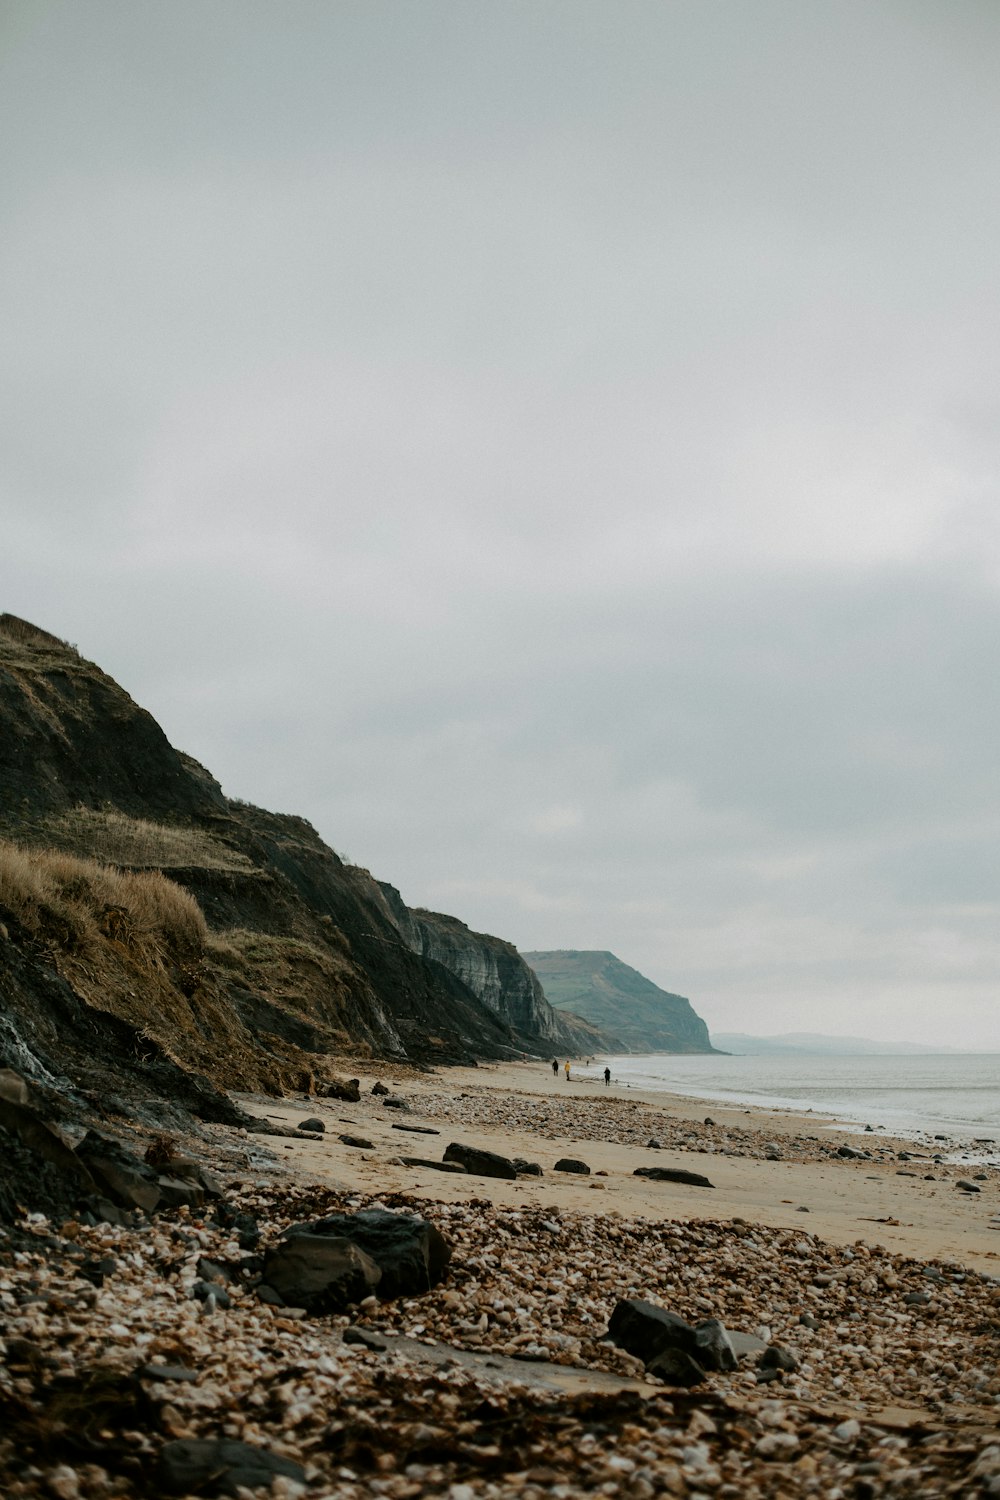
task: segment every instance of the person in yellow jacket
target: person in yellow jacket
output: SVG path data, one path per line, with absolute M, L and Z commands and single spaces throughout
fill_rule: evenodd
M 571 1065 L 568 1059 L 565 1062 L 564 1066 L 566 1081 L 570 1081 L 570 1077 Z

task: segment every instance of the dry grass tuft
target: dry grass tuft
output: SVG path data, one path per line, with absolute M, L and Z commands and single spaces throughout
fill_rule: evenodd
M 62 947 L 80 952 L 110 941 L 129 948 L 151 938 L 178 956 L 201 953 L 208 933 L 204 917 L 195 897 L 156 871 L 122 872 L 80 857 L 49 850 L 27 849 L 6 840 L 0 840 L 0 906 L 12 912 L 26 929 L 41 936 L 55 936 Z
M 190 867 L 232 870 L 252 869 L 252 863 L 246 856 L 229 848 L 206 830 L 161 824 L 130 816 L 116 810 L 98 810 L 79 806 L 47 822 L 44 831 L 46 841 L 69 852 L 106 863 L 136 868 L 165 869 L 173 867 Z

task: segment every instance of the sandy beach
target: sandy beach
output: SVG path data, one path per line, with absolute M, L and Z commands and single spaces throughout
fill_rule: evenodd
M 1000 1275 L 1000 1171 L 997 1167 L 934 1163 L 926 1146 L 880 1134 L 860 1136 L 818 1116 L 731 1108 L 654 1091 L 617 1089 L 552 1075 L 548 1065 L 521 1063 L 447 1069 L 431 1074 L 389 1067 L 376 1074 L 411 1104 L 412 1114 L 397 1118 L 368 1093 L 355 1105 L 326 1100 L 244 1101 L 252 1109 L 293 1127 L 311 1115 L 324 1120 L 327 1134 L 282 1144 L 290 1170 L 316 1181 L 367 1191 L 380 1190 L 457 1202 L 482 1192 L 483 1181 L 393 1164 L 399 1156 L 436 1156 L 452 1140 L 539 1162 L 544 1178 L 488 1182 L 492 1200 L 509 1206 L 556 1204 L 563 1210 L 647 1217 L 743 1219 L 777 1228 L 803 1228 L 839 1246 L 872 1239 L 903 1255 L 948 1259 Z M 674 1166 L 708 1175 L 713 1190 L 650 1182 L 632 1175 L 637 1166 Z M 590 1179 L 552 1171 L 556 1159 L 580 1156 L 593 1171 Z M 343 1146 L 336 1137 L 354 1129 L 372 1139 L 370 1153 Z M 439 1129 L 441 1137 L 410 1135 L 396 1126 L 417 1124 Z M 985 1173 L 978 1193 L 963 1192 L 956 1183 Z M 838 1147 L 872 1153 L 872 1161 L 836 1156 Z M 778 1146 L 782 1160 L 768 1160 L 770 1144 Z M 661 1140 L 658 1151 L 647 1148 L 649 1139 Z
M 812 1115 L 760 1114 L 553 1077 L 549 1068 L 527 1064 L 427 1071 L 342 1059 L 341 1073 L 361 1078 L 358 1101 L 312 1096 L 240 1100 L 275 1133 L 211 1124 L 181 1144 L 219 1179 L 221 1199 L 119 1224 L 29 1218 L 0 1244 L 0 1489 L 13 1500 L 137 1500 L 147 1496 L 269 1493 L 283 1500 L 416 1500 L 425 1495 L 455 1500 L 574 1500 L 577 1495 L 735 1500 L 809 1496 L 832 1500 L 1000 1494 L 997 1252 L 998 1168 L 915 1160 L 911 1143 L 836 1130 Z M 307 1305 L 269 1285 L 291 1225 L 317 1226 L 328 1214 L 430 1225 L 448 1249 L 445 1272 L 409 1294 L 360 1292 L 338 1310 Z M 721 1324 L 731 1348 L 718 1364 L 663 1367 L 608 1333 L 610 1319 L 645 1302 L 673 1313 L 691 1333 Z M 522 1159 L 513 1181 L 435 1167 L 452 1143 Z M 635 1177 L 645 1165 L 697 1175 L 712 1185 Z M 149 1142 L 137 1132 L 127 1143 L 137 1155 Z M 590 1171 L 556 1170 L 567 1157 Z

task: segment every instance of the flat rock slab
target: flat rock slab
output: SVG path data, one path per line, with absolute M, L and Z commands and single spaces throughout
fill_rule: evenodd
M 657 1167 L 641 1167 L 634 1170 L 633 1175 L 642 1177 L 655 1181 L 662 1181 L 695 1186 L 714 1188 L 714 1184 L 704 1175 L 680 1169 Z
M 396 1122 L 390 1128 L 413 1133 L 417 1133 L 429 1135 L 438 1135 L 442 1132 L 432 1127 L 427 1127 Z
M 373 1142 L 365 1138 L 343 1133 L 338 1136 L 338 1139 L 342 1144 L 359 1149 L 374 1149 Z
M 301 1465 L 280 1455 L 235 1440 L 223 1439 L 184 1439 L 168 1442 L 161 1451 L 157 1467 L 157 1479 L 161 1488 L 169 1494 L 186 1495 L 204 1491 L 207 1485 L 211 1494 L 237 1495 L 240 1488 L 249 1489 L 270 1488 L 275 1478 L 282 1476 L 304 1486 L 306 1473 Z
M 425 1168 L 452 1173 L 466 1175 L 467 1169 L 462 1165 L 456 1162 L 427 1159 L 407 1156 L 399 1158 L 403 1165 L 410 1167 Z
M 611 1394 L 623 1391 L 634 1391 L 646 1398 L 663 1394 L 663 1387 L 637 1378 L 539 1360 L 523 1360 L 497 1353 L 476 1352 L 441 1343 L 427 1344 L 405 1336 L 380 1332 L 378 1336 L 385 1344 L 387 1354 L 397 1354 L 409 1361 L 430 1365 L 458 1367 L 474 1372 L 477 1377 L 501 1385 L 514 1381 L 550 1391 L 561 1391 L 573 1394 L 588 1393 Z

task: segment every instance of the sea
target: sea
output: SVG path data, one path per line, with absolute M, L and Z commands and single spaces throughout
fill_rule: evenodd
M 828 1056 L 634 1055 L 595 1059 L 592 1065 L 576 1065 L 573 1075 L 602 1083 L 605 1064 L 611 1067 L 613 1087 L 665 1092 L 726 1105 L 816 1114 L 818 1127 L 826 1121 L 851 1130 L 891 1134 L 946 1152 L 958 1151 L 987 1160 L 1000 1156 L 1000 1054 L 950 1054 Z

